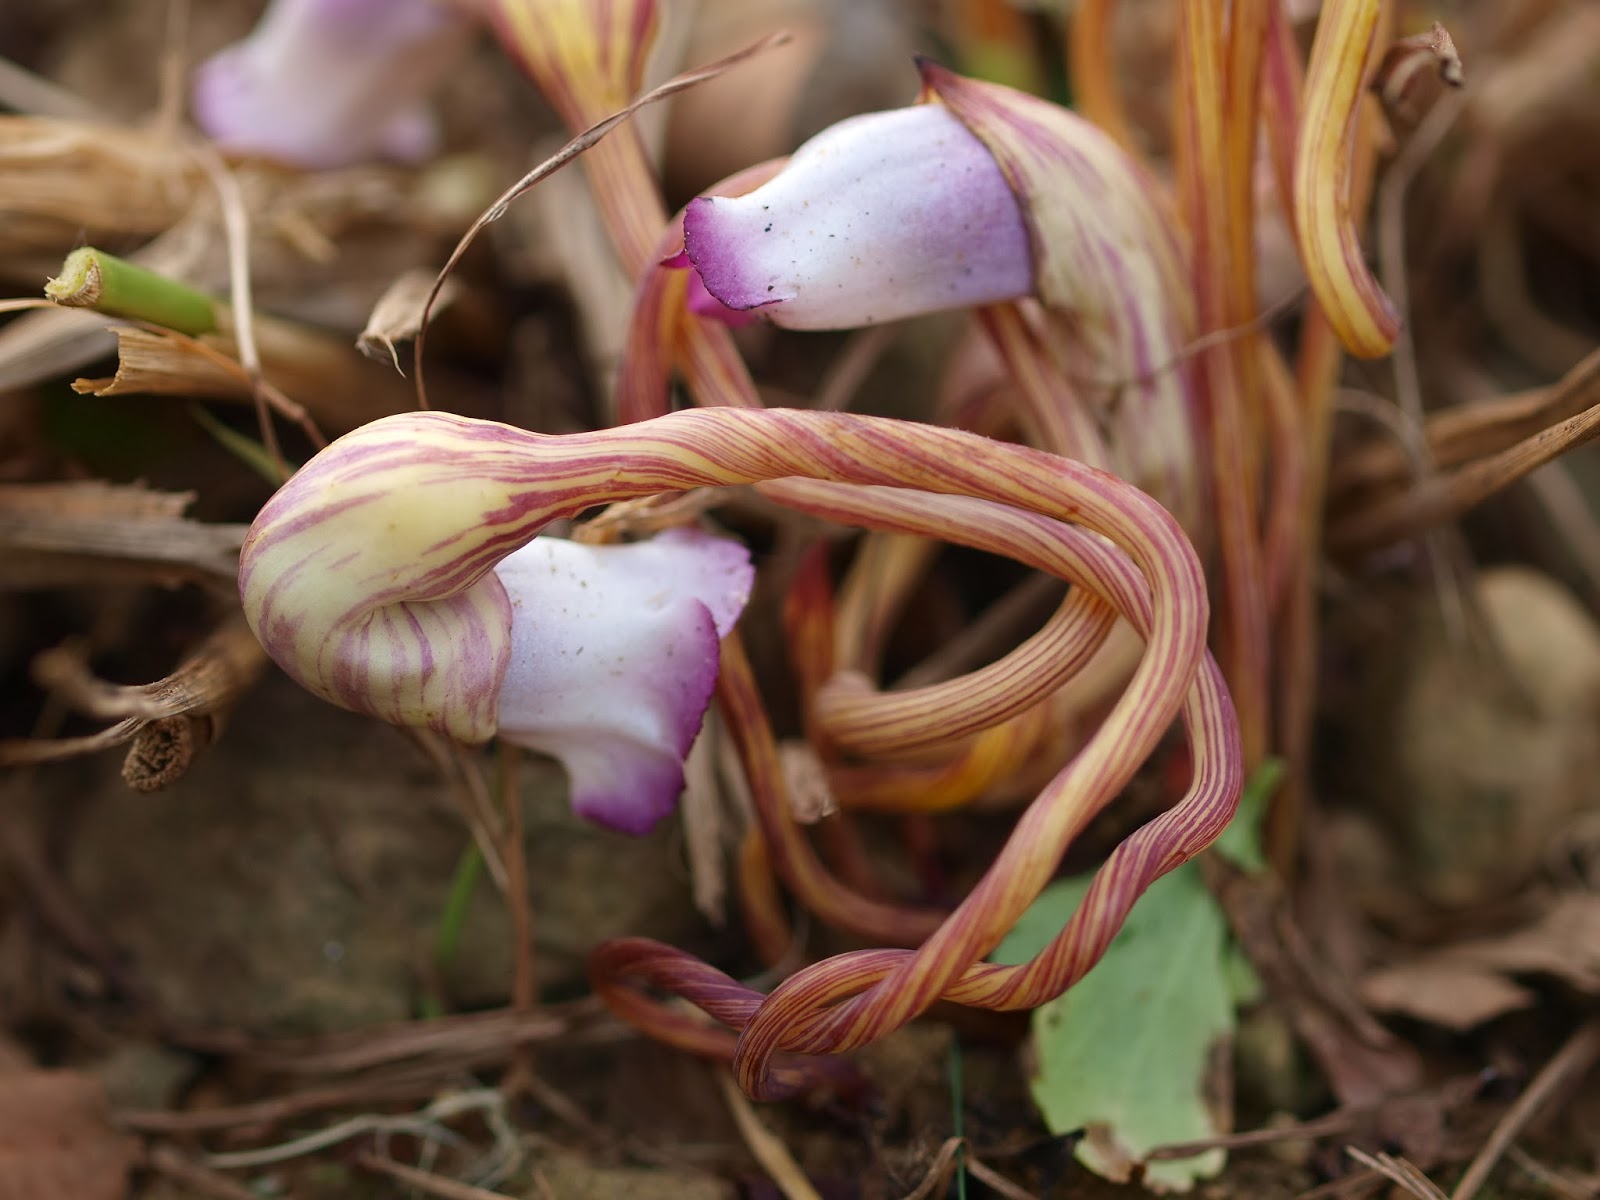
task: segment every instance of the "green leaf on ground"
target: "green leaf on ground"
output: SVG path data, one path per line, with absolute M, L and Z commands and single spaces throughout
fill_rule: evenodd
M 1049 1128 L 1058 1135 L 1083 1130 L 1076 1157 L 1097 1174 L 1122 1182 L 1155 1146 L 1206 1139 L 1224 1131 L 1230 1122 L 1231 1047 L 1236 1007 L 1254 981 L 1232 941 L 1222 912 L 1205 886 L 1197 863 L 1187 863 L 1155 882 L 1138 901 L 1101 962 L 1064 995 L 1034 1011 L 1032 1024 L 1036 1063 L 1031 1090 Z M 1065 925 L 1088 888 L 1089 876 L 1059 881 L 1047 887 L 992 956 L 999 963 L 1028 961 Z M 1184 1191 L 1221 1171 L 1225 1153 L 1218 1149 L 1191 1158 L 1148 1163 L 1142 1178 L 1155 1191 Z M 1242 810 L 1227 858 L 1248 862 L 1259 857 L 1259 816 L 1273 783 L 1268 781 Z
M 1231 865 L 1249 874 L 1257 874 L 1267 869 L 1261 834 L 1269 802 L 1286 774 L 1286 765 L 1281 759 L 1267 759 L 1246 780 L 1237 812 L 1212 848 Z

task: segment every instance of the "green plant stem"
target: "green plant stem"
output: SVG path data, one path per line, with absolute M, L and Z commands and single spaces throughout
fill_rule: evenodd
M 441 971 L 448 969 L 454 961 L 470 903 L 481 875 L 484 862 L 481 854 L 475 845 L 469 844 L 458 861 L 435 940 L 435 963 Z
M 185 285 L 90 246 L 73 251 L 66 259 L 58 276 L 45 283 L 45 297 L 63 306 L 86 308 L 108 315 L 136 319 L 194 337 L 218 330 L 217 304 L 211 297 Z
M 948 1060 L 948 1076 L 952 1102 L 952 1131 L 955 1137 L 964 1139 L 964 1065 L 961 1045 L 959 1039 L 953 1039 Z M 967 1184 L 966 1147 L 957 1150 L 955 1180 L 958 1200 L 967 1200 Z

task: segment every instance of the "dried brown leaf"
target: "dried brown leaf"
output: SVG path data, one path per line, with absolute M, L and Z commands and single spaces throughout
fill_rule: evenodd
M 1463 1032 L 1515 1010 L 1531 1006 L 1535 999 L 1534 993 L 1493 970 L 1471 964 L 1425 960 L 1373 973 L 1362 982 L 1362 998 L 1375 1009 L 1414 1017 L 1441 1027 Z
M 356 344 L 361 353 L 369 358 L 381 361 L 387 356 L 396 370 L 402 370 L 395 343 L 413 339 L 421 326 L 423 314 L 434 280 L 433 272 L 416 267 L 398 276 L 377 302 Z M 446 308 L 459 294 L 459 285 L 453 278 L 446 281 L 435 304 L 438 309 Z
M 1529 1003 L 1533 995 L 1508 977 L 1538 974 L 1558 978 L 1582 992 L 1600 995 L 1600 894 L 1583 892 L 1560 895 L 1537 921 L 1512 933 L 1459 943 L 1438 952 L 1369 974 L 1362 982 L 1362 994 L 1368 1003 L 1385 1011 L 1402 1012 L 1451 1029 L 1467 1029 Z
M 105 1095 L 99 1081 L 89 1075 L 65 1070 L 29 1071 L 0 1078 L 0 1129 L 5 1131 L 0 1151 L 0 1200 L 39 1200 L 44 1197 L 70 1197 L 74 1200 L 119 1200 L 127 1194 L 129 1172 L 137 1156 L 137 1143 L 110 1126 Z
M 255 326 L 265 379 L 297 402 L 286 415 L 297 420 L 306 414 L 323 430 L 340 432 L 410 407 L 410 392 L 403 382 L 355 353 L 339 338 L 285 322 L 258 317 Z M 230 336 L 212 335 L 197 339 L 170 331 L 123 325 L 116 328 L 119 356 L 117 373 L 109 379 L 78 379 L 72 385 L 75 391 L 101 396 L 146 395 L 184 396 L 240 403 L 254 403 L 253 379 L 236 357 L 237 350 Z

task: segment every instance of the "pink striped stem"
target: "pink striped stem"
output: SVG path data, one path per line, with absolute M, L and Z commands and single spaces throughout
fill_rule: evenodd
M 679 952 L 637 938 L 606 945 L 591 963 L 591 975 L 604 996 L 614 996 L 632 981 L 683 996 L 742 1033 L 735 1062 L 741 1085 L 753 1096 L 771 1099 L 789 1092 L 796 1080 L 772 1069 L 787 1054 L 830 1054 L 858 1047 L 895 1029 L 940 999 L 997 1010 L 1032 1007 L 1064 991 L 1098 960 L 1140 893 L 1156 878 L 1208 846 L 1232 816 L 1243 781 L 1238 727 L 1219 673 L 1207 657 L 1195 674 L 1173 678 L 1184 692 L 1182 712 L 1194 751 L 1194 778 L 1181 803 L 1131 835 L 1101 868 L 1081 908 L 1049 947 L 1027 965 L 1006 967 L 980 962 L 1049 878 L 1067 844 L 1119 789 L 1128 757 L 1100 757 L 1109 742 L 1131 757 L 1142 738 L 1129 724 L 1129 697 L 1142 687 L 1137 677 L 1105 725 L 1026 810 L 1001 854 L 963 904 L 917 951 L 878 950 L 842 955 L 807 968 L 762 1000 L 704 964 L 689 965 Z M 1081 537 L 1052 520 L 980 501 L 784 482 L 764 489 L 818 516 L 902 532 L 927 532 L 959 521 L 965 529 L 999 533 L 1009 552 L 1038 569 L 1060 571 L 1064 541 Z M 1126 555 L 1085 537 L 1071 552 L 1084 554 L 1094 568 L 1087 585 L 1127 615 L 1139 633 L 1152 637 L 1158 610 L 1150 585 Z
M 688 303 L 689 271 L 674 265 L 683 253 L 683 214 L 681 210 L 661 233 L 649 257 L 653 265 L 641 275 L 617 378 L 615 404 L 617 423 L 628 424 L 662 415 L 669 410 L 669 393 L 674 369 L 682 369 L 690 379 L 697 403 L 703 406 L 761 407 L 756 391 L 725 323 L 695 315 Z M 738 196 L 761 185 L 780 170 L 785 160 L 779 158 L 744 170 L 718 184 L 715 190 L 721 195 Z
M 659 21 L 657 0 L 481 0 L 503 47 L 539 88 L 574 135 L 625 107 L 639 90 Z M 636 278 L 649 268 L 649 253 L 667 217 L 655 176 L 636 128 L 631 123 L 592 146 L 582 157 L 602 219 L 628 274 Z
M 1061 458 L 955 431 L 843 414 L 718 409 L 676 413 L 635 425 L 558 438 L 443 414 L 411 413 L 385 418 L 343 437 L 310 462 L 263 508 L 243 549 L 240 586 L 254 627 L 273 656 L 311 690 L 347 707 L 479 742 L 493 733 L 493 698 L 504 672 L 504 590 L 488 577 L 494 565 L 552 521 L 596 504 L 705 485 L 747 483 L 792 476 L 904 487 L 987 498 L 1081 523 L 1127 547 L 1168 597 L 1153 653 L 1159 660 L 1178 652 L 1192 668 L 1204 643 L 1204 584 L 1193 550 L 1172 518 L 1144 494 L 1111 476 Z

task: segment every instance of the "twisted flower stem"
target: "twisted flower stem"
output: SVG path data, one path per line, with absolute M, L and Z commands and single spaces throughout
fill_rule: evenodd
M 608 1001 L 629 992 L 629 978 L 685 997 L 742 1033 L 735 1062 L 741 1085 L 755 1097 L 776 1098 L 797 1085 L 788 1051 L 807 1055 L 838 1052 L 881 1037 L 940 998 L 987 1008 L 1028 1008 L 1060 993 L 1097 962 L 1137 897 L 1150 882 L 1208 845 L 1232 814 L 1243 781 L 1238 727 L 1218 671 L 1208 658 L 1186 689 L 1183 713 L 1194 748 L 1194 780 L 1184 800 L 1122 843 L 1098 874 L 1081 908 L 1055 941 L 1028 965 L 1004 967 L 977 962 L 1016 920 L 1018 893 L 1030 900 L 1054 869 L 1065 846 L 1115 793 L 1082 778 L 1080 763 L 1092 758 L 1095 742 L 1118 739 L 1121 706 L 1086 750 L 1051 783 L 1023 816 L 1002 854 L 957 912 L 917 951 L 869 951 L 832 958 L 800 972 L 756 1006 L 754 994 L 679 952 L 639 938 L 607 944 L 591 962 L 591 976 Z M 1155 609 L 1149 585 L 1125 555 L 1053 520 L 980 501 L 785 481 L 762 488 L 783 502 L 830 519 L 900 532 L 934 535 L 1011 554 L 1034 568 L 1068 576 L 1081 569 L 1086 587 L 1121 611 L 1141 634 L 1150 635 Z M 724 693 L 752 689 L 738 651 L 724 659 Z M 624 1001 L 636 1015 L 645 1002 L 635 991 Z
M 241 592 L 251 625 L 275 659 L 307 687 L 350 708 L 479 740 L 493 733 L 498 691 L 509 659 L 508 599 L 492 568 L 552 521 L 603 503 L 710 485 L 761 484 L 780 501 L 837 519 L 964 544 L 1083 582 L 1125 616 L 1146 641 L 1146 654 L 1104 724 L 1025 812 L 1005 850 L 964 903 L 915 951 L 872 952 L 818 963 L 760 1002 L 710 968 L 632 942 L 603 949 L 594 968 L 602 977 L 639 976 L 695 999 L 713 1017 L 744 1027 L 737 1064 L 746 1091 L 765 1096 L 795 1085 L 779 1057 L 785 1050 L 831 1053 L 859 1046 L 905 1023 L 942 996 L 992 1007 L 1026 1006 L 1058 991 L 1089 968 L 1149 880 L 1201 850 L 1221 830 L 1239 794 L 1241 769 L 1237 721 L 1204 648 L 1208 611 L 1201 565 L 1177 522 L 1148 496 L 1119 479 L 1070 460 L 963 432 L 850 414 L 779 410 L 699 409 L 591 433 L 551 436 L 437 412 L 405 413 L 364 426 L 318 456 L 267 503 L 241 553 Z M 1116 795 L 1155 746 L 1181 705 L 1194 743 L 1195 783 L 1186 799 L 1116 850 L 1063 938 L 1031 965 L 1011 970 L 978 965 L 1044 887 L 1073 837 Z M 740 683 L 742 656 L 732 650 L 724 667 L 730 687 Z M 684 1040 L 706 1038 L 678 1023 Z

